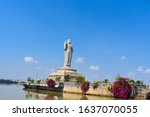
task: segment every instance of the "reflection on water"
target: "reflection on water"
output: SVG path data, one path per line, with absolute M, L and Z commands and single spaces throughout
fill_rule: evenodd
M 114 98 L 110 97 L 99 96 L 87 95 L 77 94 L 67 93 L 63 93 L 63 99 L 66 100 L 111 100 Z
M 63 93 L 61 92 L 45 91 L 43 90 L 27 89 L 25 91 L 25 96 L 27 100 L 35 99 L 38 100 L 62 100 L 63 98 Z
M 34 89 L 23 90 L 23 86 L 19 85 L 0 85 L 0 100 L 111 100 L 114 98 L 108 97 L 94 96 L 88 95 L 76 94 L 67 93 L 59 92 L 48 91 L 40 90 L 32 90 Z
M 108 100 L 114 99 L 111 97 L 107 97 L 95 96 L 87 95 L 77 94 L 67 93 L 59 92 L 47 91 L 39 90 L 31 89 L 27 89 L 29 90 L 25 90 L 26 98 L 26 99 L 31 100 L 31 99 L 42 100 L 106 100 L 110 99 Z

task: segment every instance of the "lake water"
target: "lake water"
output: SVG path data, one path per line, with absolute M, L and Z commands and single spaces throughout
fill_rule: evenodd
M 87 96 L 80 94 L 73 94 L 69 93 L 55 92 L 39 90 L 23 90 L 23 86 L 21 85 L 8 85 L 0 84 L 0 100 L 110 100 L 114 99 L 110 97 L 92 96 L 86 95 Z

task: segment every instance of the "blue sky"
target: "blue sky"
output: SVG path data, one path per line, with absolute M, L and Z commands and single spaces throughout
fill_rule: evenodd
M 123 76 L 132 78 L 136 80 L 143 80 L 147 83 L 150 83 L 150 45 L 150 0 L 12 0 L 1 0 L 0 3 L 0 72 L 0 78 L 25 79 L 29 76 L 36 78 L 47 78 L 50 73 L 63 66 L 64 53 L 63 48 L 64 41 L 70 37 L 74 48 L 74 53 L 72 63 L 72 67 L 77 69 L 79 73 L 83 73 L 89 81 L 98 80 L 102 80 L 106 78 L 112 81 L 114 80 L 116 75 L 119 74 Z

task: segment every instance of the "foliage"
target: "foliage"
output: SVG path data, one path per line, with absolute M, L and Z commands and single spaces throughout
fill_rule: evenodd
M 86 81 L 82 83 L 81 88 L 81 89 L 84 94 L 89 90 L 90 84 L 88 81 Z
M 33 79 L 30 77 L 28 77 L 27 81 L 31 81 Z
M 143 85 L 145 83 L 143 81 L 137 80 L 135 83 L 138 85 Z
M 127 81 L 129 82 L 127 83 L 131 84 L 135 84 L 135 81 L 132 79 L 131 79 Z
M 112 88 L 112 92 L 114 96 L 114 97 L 118 98 L 122 98 L 125 99 L 130 98 L 131 90 L 132 92 L 131 86 L 128 82 L 129 79 L 120 77 L 119 79 L 114 82 Z
M 58 77 L 56 78 L 55 78 L 57 82 L 60 82 L 60 79 L 62 78 Z
M 140 80 L 134 81 L 133 79 L 129 79 L 128 81 L 130 84 L 139 85 L 144 85 L 144 82 Z
M 36 81 L 30 77 L 28 77 L 27 81 L 30 83 L 28 84 L 32 84 Z
M 41 83 L 41 80 L 38 80 L 36 81 L 38 85 L 39 84 Z
M 136 84 L 140 85 L 141 82 L 138 80 L 137 79 Z
M 70 80 L 70 76 L 68 75 L 67 74 L 64 78 L 65 83 L 66 82 L 69 82 Z
M 93 81 L 92 85 L 94 89 L 98 88 L 99 84 L 99 82 L 97 81 Z
M 31 85 L 32 84 L 36 81 L 32 79 L 30 81 Z
M 17 81 L 6 79 L 0 79 L 0 84 L 9 84 L 7 85 L 12 84 L 17 84 L 19 82 Z
M 46 81 L 48 82 L 46 82 L 48 86 L 48 87 L 53 88 L 54 88 L 56 84 L 54 80 L 50 79 Z
M 76 82 L 80 84 L 84 82 L 85 82 L 85 77 L 81 76 L 77 76 L 79 77 L 76 77 Z
M 108 79 L 104 79 L 103 83 L 108 83 L 110 81 Z
M 120 80 L 121 78 L 120 74 L 118 74 L 115 79 L 116 80 Z

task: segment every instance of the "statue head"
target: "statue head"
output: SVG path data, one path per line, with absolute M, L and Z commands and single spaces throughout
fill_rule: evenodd
M 71 40 L 69 39 L 67 39 L 67 43 L 70 44 L 71 44 Z

